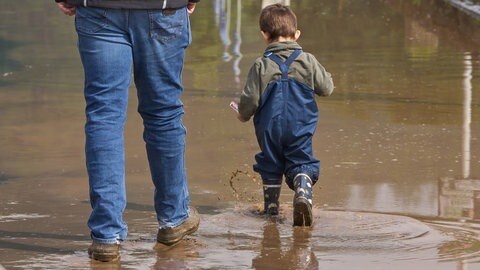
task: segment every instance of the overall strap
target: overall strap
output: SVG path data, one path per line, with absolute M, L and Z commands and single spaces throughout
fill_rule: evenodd
M 276 55 L 272 52 L 265 52 L 264 56 L 269 58 L 278 64 L 279 67 L 282 73 L 282 79 L 288 79 L 288 71 L 291 64 L 302 52 L 302 50 L 297 49 L 284 61 L 283 61 Z

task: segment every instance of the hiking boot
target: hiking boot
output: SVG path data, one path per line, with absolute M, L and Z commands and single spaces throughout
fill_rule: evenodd
M 311 226 L 313 221 L 312 210 L 312 181 L 308 175 L 304 174 L 297 174 L 293 180 L 295 191 L 294 199 L 293 204 L 293 220 L 294 226 Z
M 168 227 L 159 229 L 157 236 L 157 242 L 161 243 L 165 245 L 172 245 L 178 242 L 184 238 L 184 236 L 192 234 L 197 231 L 200 222 L 200 218 L 196 209 L 190 206 L 190 216 L 181 224 L 177 226 L 172 228 Z
M 89 257 L 95 260 L 105 262 L 109 262 L 118 260 L 120 258 L 120 254 L 119 249 L 120 245 L 116 243 L 114 244 L 107 244 L 99 243 L 95 241 L 93 241 L 91 245 L 88 249 L 88 253 Z
M 263 187 L 264 195 L 264 213 L 267 215 L 274 216 L 278 215 L 279 211 L 279 198 L 281 189 L 281 185 L 265 185 L 264 183 Z

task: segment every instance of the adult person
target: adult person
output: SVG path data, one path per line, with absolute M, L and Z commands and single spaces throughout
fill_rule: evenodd
M 198 229 L 200 221 L 197 211 L 189 205 L 189 197 L 184 160 L 185 130 L 181 120 L 184 111 L 180 96 L 183 90 L 181 77 L 185 50 L 191 42 L 189 15 L 193 13 L 197 0 L 55 0 L 60 10 L 67 15 L 75 15 L 75 26 L 78 36 L 78 47 L 84 70 L 85 79 L 84 92 L 86 102 L 85 147 L 92 211 L 88 220 L 92 241 L 88 251 L 91 258 L 102 261 L 111 261 L 119 259 L 120 242 L 127 238 L 127 226 L 122 217 L 126 204 L 124 146 L 124 129 L 128 99 L 128 89 L 131 83 L 132 71 L 139 101 L 138 110 L 143 120 L 144 130 L 143 134 L 152 178 L 155 187 L 154 202 L 159 228 L 157 235 L 157 242 L 168 245 L 175 244 L 186 235 L 193 233 Z

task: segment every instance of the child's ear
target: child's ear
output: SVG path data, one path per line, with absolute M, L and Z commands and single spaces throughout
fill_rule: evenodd
M 301 33 L 301 31 L 300 30 L 296 30 L 295 35 L 294 34 L 295 41 L 300 37 Z
M 261 33 L 265 41 L 268 42 L 270 41 L 270 37 L 269 33 L 262 31 L 261 32 Z

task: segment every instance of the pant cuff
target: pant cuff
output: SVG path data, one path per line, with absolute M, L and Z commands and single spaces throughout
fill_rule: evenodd
M 91 239 L 96 242 L 102 244 L 119 244 L 127 237 L 123 237 L 119 236 L 118 238 L 108 239 L 104 239 L 98 238 L 93 235 L 93 233 L 91 233 Z
M 286 183 L 290 189 L 294 190 L 293 180 L 297 174 L 302 173 L 308 175 L 312 181 L 312 186 L 318 181 L 319 175 L 319 170 L 317 167 L 309 165 L 302 165 L 293 168 L 289 170 L 286 174 Z

